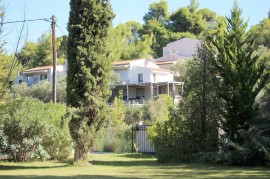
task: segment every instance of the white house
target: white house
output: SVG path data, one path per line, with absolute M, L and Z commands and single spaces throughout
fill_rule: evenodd
M 178 59 L 179 60 L 180 60 L 192 57 L 192 56 L 196 55 L 197 51 L 197 47 L 201 44 L 201 41 L 197 39 L 188 38 L 184 38 L 170 43 L 163 47 L 163 56 L 159 58 L 156 59 L 156 64 L 159 65 L 160 68 L 169 69 L 171 65 L 176 63 Z
M 38 67 L 26 70 L 22 72 L 20 76 L 15 79 L 13 83 L 15 84 L 19 84 L 23 82 L 25 82 L 30 86 L 38 83 L 42 80 L 47 80 L 51 82 L 53 80 L 52 75 L 53 77 L 53 66 L 41 66 L 43 67 Z M 56 69 L 57 78 L 59 76 L 66 76 L 66 68 L 67 68 L 66 64 L 62 65 L 58 65 Z
M 118 95 L 119 90 L 123 91 L 124 100 L 131 103 L 143 103 L 144 100 L 149 100 L 159 95 L 160 94 L 164 94 L 171 95 L 176 102 L 180 97 L 183 91 L 183 82 L 178 82 L 174 81 L 173 73 L 169 70 L 158 68 L 160 67 L 149 60 L 143 59 L 138 59 L 136 60 L 130 60 L 124 61 L 114 62 L 114 72 L 120 76 L 120 83 L 111 85 L 112 93 L 113 98 Z

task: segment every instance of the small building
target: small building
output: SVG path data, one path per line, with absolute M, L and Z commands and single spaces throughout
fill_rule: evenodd
M 201 41 L 197 39 L 187 38 L 182 38 L 182 39 L 172 42 L 163 47 L 163 56 L 159 58 L 156 59 L 156 64 L 159 65 L 160 68 L 166 69 L 170 69 L 171 65 L 175 64 L 178 60 L 186 59 L 192 57 L 197 54 L 197 49 L 198 47 L 201 43 Z
M 29 86 L 36 84 L 43 80 L 53 81 L 53 66 L 41 66 L 43 67 L 38 67 L 29 69 L 22 72 L 21 75 L 16 78 L 13 83 L 15 84 L 19 84 L 23 82 L 26 82 L 28 85 Z M 57 76 L 66 76 L 66 64 L 62 65 L 58 65 L 56 69 L 56 72 Z

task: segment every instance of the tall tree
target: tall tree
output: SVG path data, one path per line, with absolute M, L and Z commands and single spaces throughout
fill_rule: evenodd
M 75 146 L 74 161 L 84 160 L 92 146 L 97 133 L 101 125 L 106 117 L 107 105 L 106 103 L 109 96 L 108 77 L 108 72 L 111 66 L 110 61 L 106 60 L 106 41 L 108 34 L 108 30 L 111 25 L 112 20 L 114 16 L 110 4 L 108 0 L 71 0 L 70 5 L 71 6 L 68 28 L 69 33 L 68 42 L 68 51 L 67 56 L 68 60 L 67 81 L 67 105 L 74 108 L 69 125 L 70 131 Z
M 150 5 L 148 14 L 147 12 L 143 18 L 144 21 L 146 22 L 150 20 L 154 20 L 158 22 L 163 24 L 167 21 L 168 21 L 169 16 L 168 9 L 168 4 L 167 0 L 160 0 L 159 2 L 155 2 L 151 4 Z
M 206 29 L 207 25 L 207 23 L 206 19 L 204 19 L 203 15 L 196 10 L 196 12 L 193 8 L 192 12 L 189 8 L 185 7 L 181 7 L 183 8 L 180 8 L 170 16 L 171 24 L 175 32 L 188 32 L 192 33 L 196 35 L 199 35 L 202 31 Z
M 124 24 L 120 24 L 114 29 L 110 29 L 108 44 L 110 46 L 109 53 L 111 57 L 114 61 L 118 61 L 119 59 L 128 60 L 126 59 L 146 58 L 151 52 L 152 37 L 150 33 L 150 35 L 141 35 L 139 31 L 141 30 L 142 26 L 140 23 L 134 21 L 130 21 Z
M 257 123 L 257 107 L 255 99 L 258 94 L 264 86 L 269 74 L 268 72 L 265 72 L 265 67 L 261 64 L 257 63 L 259 56 L 252 56 L 254 49 L 254 38 L 247 36 L 246 29 L 248 25 L 241 17 L 242 12 L 236 1 L 231 12 L 231 16 L 227 18 L 228 22 L 227 30 L 225 31 L 221 30 L 216 37 L 209 37 L 209 46 L 215 57 L 212 61 L 217 69 L 220 79 L 219 90 L 219 95 L 225 106 L 222 112 L 223 119 L 221 121 L 224 130 L 229 140 L 233 142 L 241 142 L 241 138 L 239 132 L 241 130 L 248 130 L 253 125 Z
M 47 65 L 51 65 L 53 64 L 52 55 L 52 35 L 47 33 L 43 33 L 37 42 L 29 42 L 25 44 L 25 45 L 20 51 L 17 55 L 18 60 L 26 69 Z M 64 36 L 62 37 L 58 37 L 56 40 L 57 49 L 58 53 L 57 56 L 58 60 L 58 64 L 62 64 L 65 62 L 66 58 L 65 50 L 66 42 L 66 37 Z
M 189 9 L 191 13 L 195 13 L 197 10 L 199 6 L 199 2 L 198 4 L 197 0 L 190 0 L 190 4 L 188 5 L 188 9 Z
M 221 104 L 218 97 L 217 92 L 217 81 L 215 77 L 215 67 L 211 63 L 212 54 L 208 50 L 203 42 L 202 42 L 198 50 L 196 57 L 188 61 L 187 68 L 187 74 L 188 74 L 184 80 L 185 82 L 185 87 L 184 100 L 185 98 L 184 108 L 186 112 L 187 120 L 187 127 L 189 128 L 191 140 L 194 142 L 194 146 L 198 152 L 207 152 L 212 151 L 217 149 L 218 139 L 218 129 L 219 107 Z M 184 107 L 180 105 L 180 109 Z
M 258 24 L 252 27 L 249 33 L 255 33 L 256 39 L 256 46 L 258 47 L 259 45 L 263 45 L 269 48 L 270 48 L 270 19 L 268 18 L 263 19 L 259 24 Z

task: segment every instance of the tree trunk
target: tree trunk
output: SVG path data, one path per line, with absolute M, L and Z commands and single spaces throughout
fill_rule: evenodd
M 79 148 L 77 145 L 74 150 L 74 162 L 78 162 L 80 159 L 80 153 Z

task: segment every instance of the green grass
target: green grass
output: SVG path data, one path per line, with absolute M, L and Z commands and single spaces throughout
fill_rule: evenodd
M 121 178 L 195 178 L 266 178 L 270 178 L 270 172 L 269 168 L 249 167 L 233 167 L 216 165 L 196 164 L 164 164 L 158 163 L 154 157 L 137 154 L 90 154 L 88 163 L 85 165 L 73 165 L 69 162 L 59 162 L 55 161 L 45 162 L 20 163 L 6 162 L 0 162 L 0 178 L 38 178 L 42 179 L 79 178 Z

